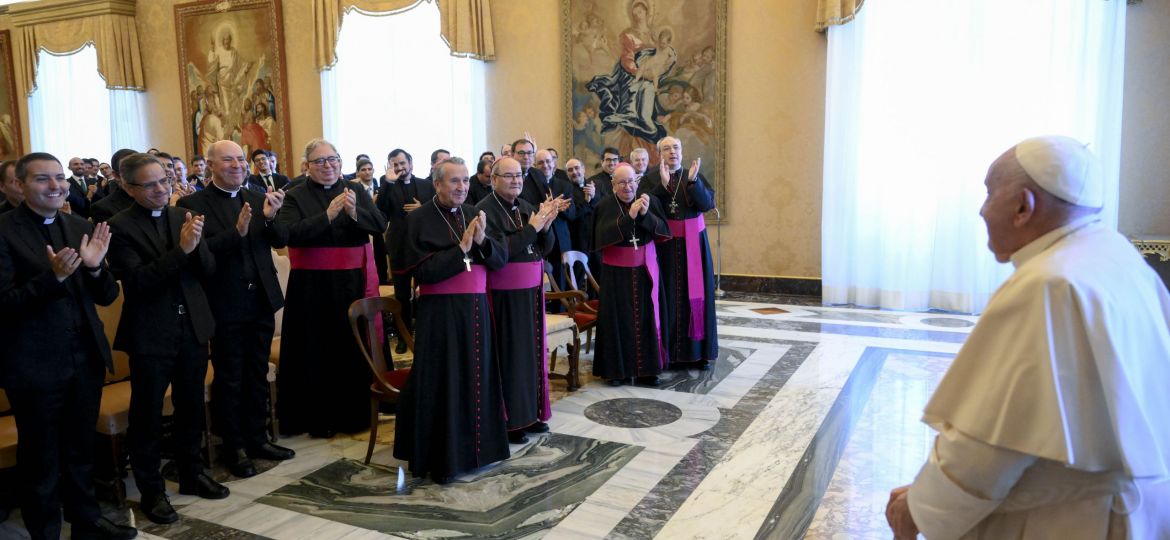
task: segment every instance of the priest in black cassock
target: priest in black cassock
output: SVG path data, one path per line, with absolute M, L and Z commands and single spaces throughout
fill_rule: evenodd
M 560 289 L 564 289 L 566 285 L 562 268 L 562 254 L 573 249 L 570 232 L 570 224 L 578 218 L 579 209 L 573 197 L 573 188 L 568 181 L 555 177 L 555 162 L 547 150 L 540 150 L 535 153 L 532 167 L 525 172 L 526 176 L 521 197 L 535 206 L 547 200 L 557 200 L 559 213 L 551 228 L 551 233 L 555 239 L 552 250 L 544 255 L 552 267 L 552 275 Z M 528 140 L 514 142 L 514 148 L 519 146 L 522 153 L 525 147 L 533 144 Z
M 655 243 L 671 237 L 658 199 L 646 195 L 636 195 L 638 184 L 633 168 L 626 163 L 615 168 L 613 179 L 614 196 L 602 199 L 595 212 L 594 247 L 602 253 L 600 274 L 603 285 L 599 297 L 596 350 L 593 368 L 594 375 L 603 378 L 612 386 L 618 386 L 635 377 L 637 384 L 658 385 L 658 375 L 667 364 L 666 352 L 662 345 L 660 330 L 660 303 L 659 276 Z
M 663 331 L 662 339 L 672 363 L 696 365 L 700 369 L 708 369 L 709 363 L 718 359 L 714 289 L 714 277 L 710 246 L 705 229 L 704 213 L 716 207 L 713 188 L 699 171 L 701 159 L 694 160 L 689 171 L 684 171 L 681 142 L 673 137 L 664 137 L 658 144 L 661 161 L 659 167 L 649 170 L 641 182 L 639 193 L 647 193 L 659 201 L 665 211 L 672 239 L 657 245 L 664 297 L 662 309 Z
M 414 324 L 413 297 L 413 275 L 405 263 L 408 226 L 407 217 L 421 206 L 423 202 L 431 200 L 435 195 L 433 184 L 414 176 L 412 156 L 403 149 L 393 149 L 388 156 L 388 164 L 376 205 L 388 221 L 388 229 L 385 234 L 388 248 L 389 263 L 395 296 L 402 308 L 402 318 L 408 331 L 413 331 Z M 405 340 L 400 339 L 394 353 L 402 354 L 406 352 Z
M 341 180 L 341 161 L 333 143 L 316 138 L 306 146 L 305 158 L 308 164 L 309 180 L 288 191 L 277 221 L 288 228 L 288 244 L 291 269 L 287 287 L 281 346 L 281 367 L 277 382 L 280 395 L 278 412 L 282 431 L 288 434 L 308 432 L 314 437 L 327 438 L 338 432 L 354 433 L 368 427 L 368 387 L 371 377 L 368 367 L 352 336 L 347 317 L 348 306 L 356 299 L 378 295 L 378 280 L 369 236 L 384 231 L 387 223 L 367 193 Z
M 507 260 L 504 246 L 488 235 L 487 215 L 464 203 L 469 189 L 468 171 L 462 159 L 453 157 L 438 163 L 431 174 L 436 196 L 408 216 L 407 264 L 419 285 L 415 358 L 426 360 L 415 363 L 399 401 L 394 446 L 394 457 L 408 462 L 414 477 L 430 476 L 438 483 L 445 483 L 456 475 L 509 457 L 500 373 L 493 350 L 492 325 L 486 291 L 487 273 L 502 268 Z
M 519 163 L 511 158 L 504 158 L 495 163 L 491 174 L 494 190 L 478 203 L 477 207 L 487 218 L 489 235 L 505 248 L 508 262 L 502 269 L 488 273 L 488 286 L 496 357 L 500 368 L 506 410 L 509 442 L 519 445 L 527 441 L 525 433 L 541 433 L 549 431 L 546 422 L 551 414 L 548 380 L 548 368 L 545 341 L 543 285 L 543 255 L 552 248 L 553 237 L 548 231 L 557 213 L 557 202 L 545 201 L 538 207 L 519 197 L 524 180 Z
M 477 205 L 483 199 L 491 194 L 493 190 L 493 178 L 492 174 L 494 161 L 482 160 L 477 165 L 477 173 L 471 177 L 469 182 L 470 186 L 467 202 L 473 205 Z

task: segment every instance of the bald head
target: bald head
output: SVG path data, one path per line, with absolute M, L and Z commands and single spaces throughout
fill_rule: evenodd
M 212 181 L 221 188 L 233 192 L 243 186 L 248 170 L 248 164 L 242 148 L 234 142 L 229 140 L 221 140 L 215 142 L 209 147 L 206 158 L 213 175 Z

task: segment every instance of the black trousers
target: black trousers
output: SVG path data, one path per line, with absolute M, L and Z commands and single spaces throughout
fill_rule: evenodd
M 394 295 L 402 307 L 402 317 L 407 329 L 413 332 L 414 324 L 414 319 L 413 306 L 411 298 L 412 294 L 412 284 L 413 272 L 404 272 L 400 273 L 396 271 L 392 274 L 394 290 Z
M 387 256 L 387 248 L 384 235 L 375 234 L 371 236 L 374 257 L 379 283 L 386 283 L 389 279 L 389 262 Z
M 74 361 L 77 368 L 70 378 L 51 384 L 6 389 L 15 417 L 19 441 L 17 455 L 22 497 L 21 507 L 25 526 L 33 539 L 56 539 L 60 537 L 62 504 L 68 518 L 76 524 L 93 522 L 101 516 L 92 485 L 95 427 L 99 411 L 104 371 L 100 360 L 85 352 L 85 346 L 74 347 Z
M 211 360 L 214 367 L 214 377 L 211 388 L 211 408 L 214 425 L 229 453 L 237 449 L 253 448 L 267 442 L 266 425 L 269 388 L 267 378 L 269 357 L 275 323 L 273 314 L 259 312 L 252 321 L 217 323 L 215 336 L 211 341 Z
M 183 329 L 181 337 L 174 343 L 175 354 L 166 356 L 130 354 L 131 379 L 131 400 L 129 414 L 128 442 L 130 459 L 138 489 L 146 496 L 164 493 L 165 483 L 160 472 L 160 441 L 162 434 L 162 415 L 166 386 L 171 385 L 171 400 L 174 410 L 174 433 L 175 453 L 181 479 L 193 478 L 204 469 L 200 453 L 202 431 L 204 427 L 204 380 L 207 368 L 208 348 L 196 341 L 190 321 L 184 319 L 174 323 Z

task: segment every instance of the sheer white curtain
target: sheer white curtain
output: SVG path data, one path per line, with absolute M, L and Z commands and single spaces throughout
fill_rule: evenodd
M 453 57 L 441 37 L 438 6 L 431 2 L 421 2 L 408 10 L 391 14 L 370 15 L 355 9 L 345 15 L 337 47 L 337 64 L 321 74 L 324 136 L 336 144 L 345 159 L 344 170 L 350 173 L 354 166 L 353 157 L 360 153 L 370 154 L 379 172 L 389 150 L 400 147 L 414 155 L 415 175 L 426 176 L 430 152 L 443 148 L 473 163 L 485 141 L 482 61 Z
M 1107 176 L 1105 220 L 1116 225 L 1126 2 L 1121 1 L 1009 0 L 970 0 L 943 2 L 932 0 L 868 1 L 852 24 L 830 27 L 829 36 L 822 236 L 823 299 L 827 302 L 910 310 L 939 309 L 979 313 L 1011 268 L 996 263 L 986 247 L 986 231 L 978 212 L 986 192 L 982 182 L 990 161 L 1019 140 L 1034 135 L 1063 134 L 1087 142 L 1101 159 Z
M 37 74 L 37 90 L 28 97 L 31 150 L 50 152 L 64 161 L 74 157 L 95 157 L 104 161 L 116 150 L 124 147 L 145 151 L 149 136 L 144 120 L 144 93 L 130 90 L 109 90 L 98 71 L 96 50 L 91 43 L 74 52 L 60 55 L 40 50 Z

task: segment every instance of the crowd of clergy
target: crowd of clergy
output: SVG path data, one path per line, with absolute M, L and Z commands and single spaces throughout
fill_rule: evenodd
M 161 472 L 164 402 L 174 405 L 171 432 L 180 493 L 212 499 L 229 497 L 230 489 L 212 478 L 203 459 L 204 385 L 209 359 L 214 371 L 210 400 L 212 426 L 223 442 L 222 461 L 235 478 L 257 475 L 255 459 L 288 460 L 296 455 L 268 438 L 268 359 L 279 310 L 283 308 L 277 412 L 281 434 L 325 438 L 368 429 L 370 369 L 350 329 L 347 311 L 355 300 L 379 295 L 379 285 L 393 284 L 404 325 L 414 337 L 414 361 L 397 403 L 394 453 L 415 475 L 446 484 L 454 476 L 509 457 L 509 445 L 528 441 L 526 434 L 547 432 L 550 407 L 545 322 L 547 288 L 565 288 L 567 272 L 595 275 L 596 349 L 593 372 L 608 384 L 657 386 L 663 369 L 706 369 L 717 357 L 713 270 L 703 215 L 715 207 L 714 191 L 697 158 L 684 168 L 682 142 L 670 136 L 658 141 L 654 167 L 647 149 L 635 149 L 625 163 L 617 148 L 606 148 L 598 173 L 586 178 L 586 164 L 572 158 L 560 170 L 555 149 L 540 149 L 528 134 L 471 164 L 440 149 L 432 153 L 427 178 L 417 178 L 411 154 L 393 149 L 379 178 L 368 155 L 358 155 L 355 173 L 344 174 L 341 153 L 331 142 L 316 138 L 305 146 L 300 177 L 281 176 L 275 152 L 259 149 L 248 155 L 233 141 L 217 141 L 190 162 L 161 151 L 118 150 L 107 163 L 74 157 L 64 166 L 56 156 L 38 151 L 0 165 L 0 307 L 0 335 L 9 348 L 0 359 L 0 384 L 11 402 L 19 437 L 17 470 L 22 517 L 32 538 L 58 538 L 63 511 L 75 537 L 132 538 L 136 529 L 102 518 L 92 487 L 94 432 L 106 370 L 113 370 L 111 348 L 128 354 L 132 378 L 127 452 L 145 516 L 158 524 L 178 521 Z M 110 306 L 121 294 L 123 302 L 114 341 L 109 343 L 94 306 Z M 282 293 L 272 252 L 286 247 L 291 270 Z M 587 252 L 586 262 L 566 270 L 562 253 Z M 406 340 L 398 338 L 395 354 L 405 353 Z

